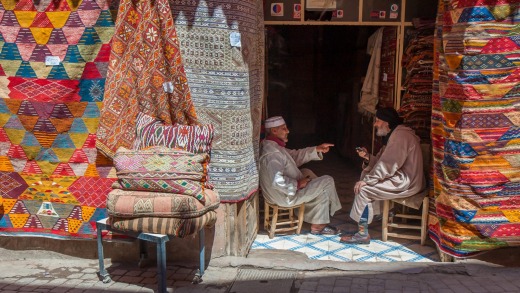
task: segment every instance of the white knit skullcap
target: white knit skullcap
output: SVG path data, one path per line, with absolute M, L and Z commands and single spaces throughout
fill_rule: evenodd
M 280 126 L 286 124 L 282 116 L 273 116 L 275 117 L 271 117 L 265 120 L 265 128 L 272 128 Z

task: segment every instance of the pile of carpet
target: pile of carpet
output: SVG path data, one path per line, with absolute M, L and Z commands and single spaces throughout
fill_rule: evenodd
M 109 222 L 114 228 L 125 231 L 141 232 L 174 235 L 178 237 L 184 237 L 197 232 L 204 227 L 213 225 L 216 220 L 216 211 L 220 202 L 218 194 L 208 180 L 208 166 L 210 159 L 211 144 L 213 136 L 213 129 L 211 125 L 164 125 L 161 121 L 140 112 L 137 118 L 137 135 L 133 151 L 121 146 L 114 155 L 114 165 L 118 179 L 113 185 L 113 190 L 108 194 L 107 203 L 107 211 L 109 215 Z

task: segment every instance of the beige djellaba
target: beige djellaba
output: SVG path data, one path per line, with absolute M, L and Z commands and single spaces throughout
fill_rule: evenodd
M 415 195 L 425 190 L 426 184 L 423 168 L 423 157 L 419 138 L 411 128 L 403 125 L 398 125 L 391 134 L 386 146 L 383 147 L 376 156 L 370 155 L 369 163 L 364 169 L 361 175 L 361 180 L 367 183 L 355 197 L 352 209 L 349 216 L 358 223 L 366 206 L 369 206 L 369 214 L 368 223 L 371 223 L 374 214 L 379 214 L 379 208 L 380 200 L 403 198 Z M 423 201 L 421 197 L 419 204 Z

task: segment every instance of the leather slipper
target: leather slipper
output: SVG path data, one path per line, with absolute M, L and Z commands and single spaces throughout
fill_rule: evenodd
M 346 235 L 341 237 L 340 240 L 341 243 L 350 244 L 370 244 L 370 236 L 371 235 L 367 234 L 364 236 L 363 236 L 358 233 L 357 233 L 353 235 Z
M 341 231 L 338 229 L 329 225 L 327 225 L 320 231 L 312 231 L 311 229 L 311 234 L 316 235 L 336 235 L 340 233 Z

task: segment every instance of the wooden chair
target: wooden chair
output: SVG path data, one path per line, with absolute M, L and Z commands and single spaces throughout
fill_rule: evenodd
M 270 203 L 264 198 L 264 229 L 268 232 L 270 240 L 274 237 L 275 233 L 284 233 L 292 231 L 296 231 L 296 234 L 300 234 L 303 222 L 304 212 L 305 208 L 304 203 L 296 206 L 290 207 L 283 207 Z M 295 209 L 298 209 L 298 213 L 297 218 L 295 215 Z
M 424 191 L 410 197 L 390 200 L 384 200 L 383 207 L 382 232 L 382 240 L 387 241 L 388 236 L 392 237 L 410 239 L 420 240 L 422 246 L 425 243 L 428 232 L 428 225 L 427 227 L 429 208 L 429 187 L 427 186 Z M 428 183 L 428 178 L 431 159 L 430 144 L 421 144 L 421 151 L 422 149 L 424 172 Z M 396 232 L 390 232 L 391 228 L 414 230 L 420 230 L 420 236 Z M 402 212 L 394 215 L 389 222 L 389 212 L 396 204 L 402 205 Z M 410 208 L 416 210 L 421 210 L 420 214 L 409 214 Z M 419 224 L 409 223 L 408 219 L 415 220 L 419 220 Z M 396 217 L 402 219 L 399 223 L 395 221 L 394 221 Z
M 428 219 L 429 201 L 428 193 L 424 194 L 418 194 L 405 199 L 404 203 L 403 199 L 389 200 L 385 200 L 383 206 L 382 233 L 382 241 L 387 241 L 388 236 L 392 237 L 410 239 L 420 240 L 422 246 L 425 243 L 428 231 L 427 223 Z M 422 210 L 419 215 L 407 213 L 412 209 L 406 205 L 406 200 L 413 197 L 422 197 Z M 402 212 L 394 215 L 390 221 L 389 216 L 389 211 L 396 204 L 400 204 L 403 205 Z M 389 232 L 392 228 L 414 230 L 420 230 L 420 235 L 412 235 L 408 233 L 395 232 Z M 408 219 L 419 220 L 419 224 L 410 223 L 407 221 Z M 395 221 L 396 218 L 400 218 L 404 221 L 399 222 Z

